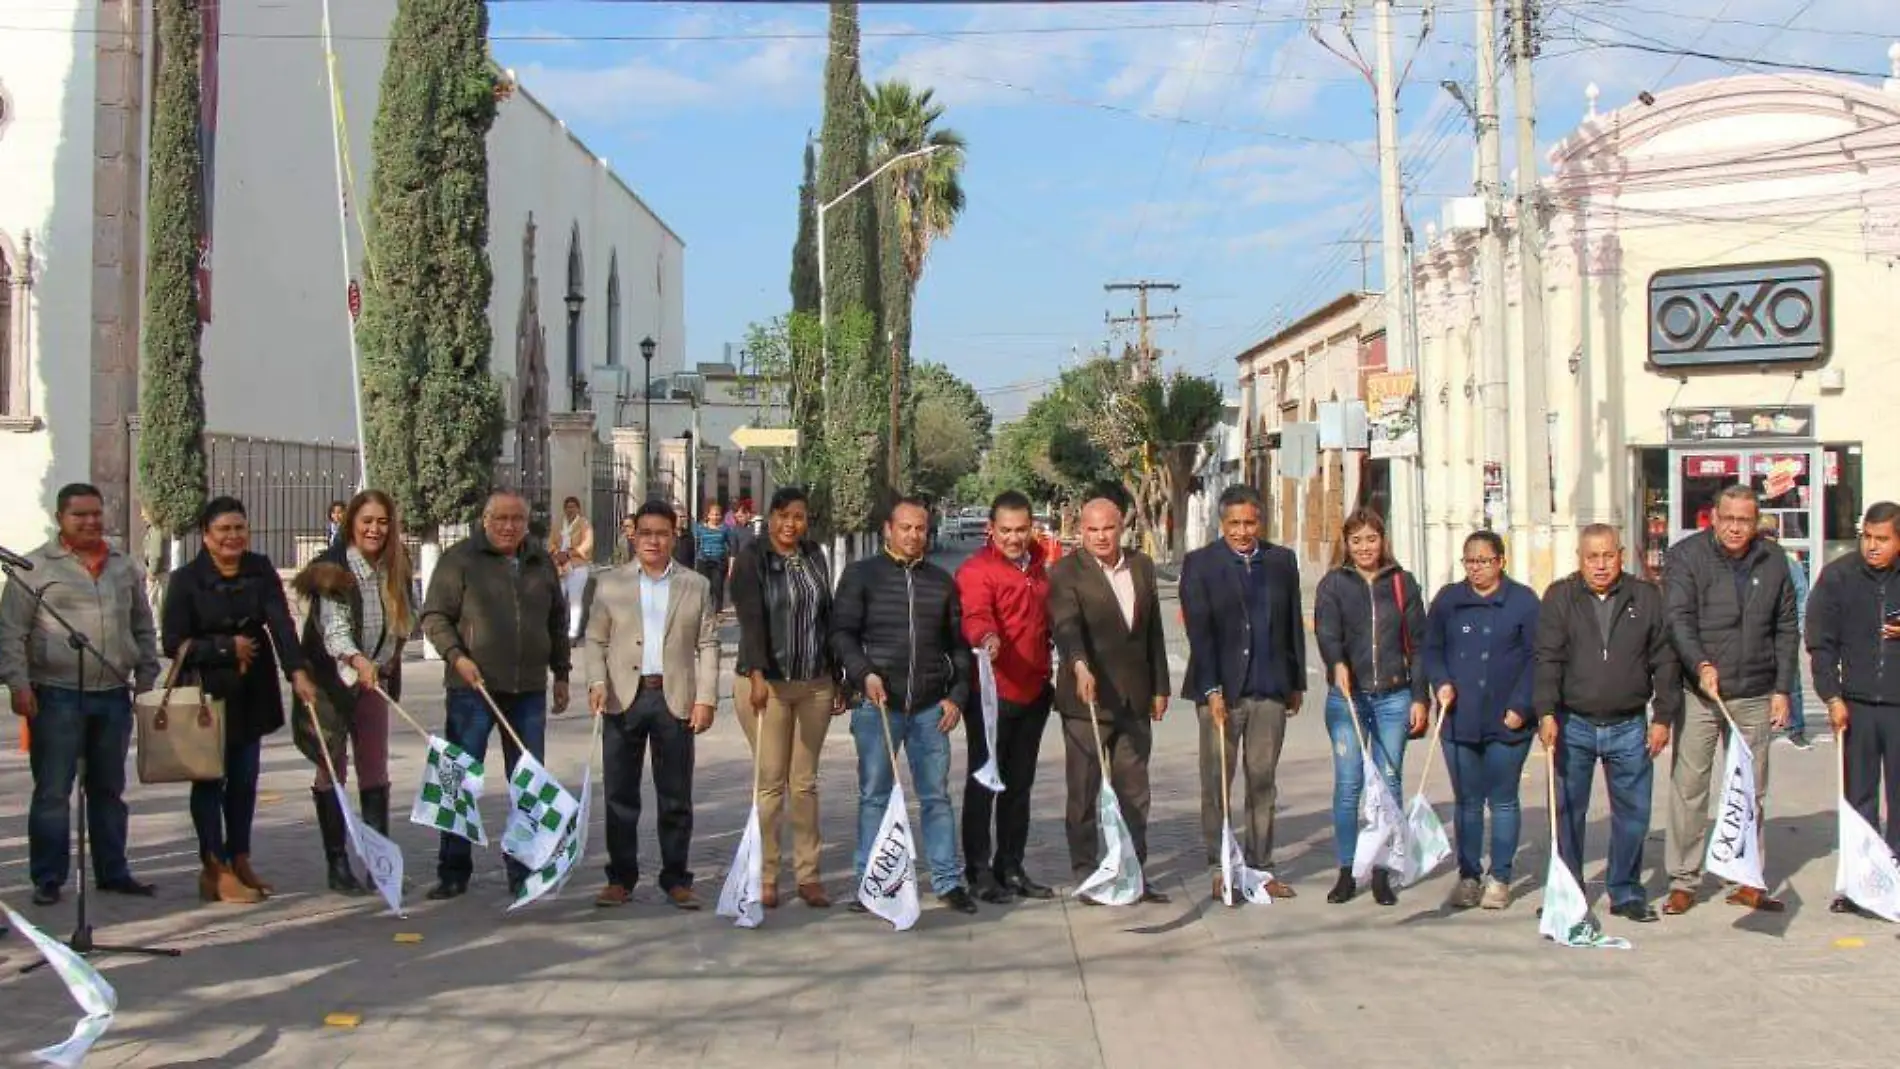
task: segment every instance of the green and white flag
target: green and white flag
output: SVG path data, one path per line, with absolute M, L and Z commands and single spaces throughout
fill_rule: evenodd
M 557 837 L 557 846 L 548 862 L 527 876 L 516 899 L 508 908 L 509 913 L 547 896 L 558 894 L 583 860 L 588 835 L 591 798 L 591 766 L 583 768 L 583 789 L 575 810 Z
M 1415 794 L 1407 811 L 1408 836 L 1406 844 L 1411 875 L 1408 885 L 1424 878 L 1452 855 L 1452 849 L 1446 829 L 1422 791 Z
M 1627 940 L 1605 935 L 1590 913 L 1584 893 L 1553 843 L 1545 887 L 1539 927 L 1540 933 L 1561 945 L 1572 947 L 1612 949 L 1631 949 L 1631 944 Z
M 422 782 L 410 815 L 411 822 L 461 837 L 481 847 L 488 844 L 478 805 L 483 792 L 485 771 L 483 763 L 454 744 L 438 736 L 431 735 Z
M 85 1014 L 76 1024 L 70 1037 L 61 1043 L 32 1052 L 32 1057 L 42 1063 L 68 1069 L 79 1066 L 91 1048 L 111 1025 L 116 1007 L 116 992 L 91 965 L 68 947 L 42 932 L 9 907 L 0 903 L 0 909 L 13 926 L 35 946 L 66 985 L 70 994 Z
M 511 809 L 502 840 L 503 852 L 531 870 L 538 870 L 549 864 L 562 845 L 565 833 L 580 804 L 541 763 L 530 755 L 522 753 L 509 783 Z
M 1114 906 L 1131 905 L 1141 900 L 1145 891 L 1144 874 L 1129 831 L 1124 821 L 1117 797 L 1109 783 L 1105 772 L 1098 792 L 1097 809 L 1098 829 L 1102 846 L 1102 858 L 1097 868 L 1074 892 L 1075 897 L 1092 899 L 1100 904 Z

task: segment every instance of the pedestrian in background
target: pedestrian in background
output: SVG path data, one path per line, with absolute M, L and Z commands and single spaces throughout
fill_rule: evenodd
M 1297 559 L 1289 549 L 1267 543 L 1259 537 L 1264 503 L 1250 486 L 1238 485 L 1223 490 L 1218 503 L 1222 540 L 1189 553 L 1183 563 L 1179 588 L 1190 651 L 1183 693 L 1196 699 L 1200 725 L 1201 822 L 1215 901 L 1227 898 L 1220 871 L 1226 803 L 1238 754 L 1245 754 L 1243 781 L 1246 824 L 1242 844 L 1246 866 L 1271 872 L 1274 843 L 1277 771 L 1288 719 L 1301 710 L 1306 683 L 1306 642 Z M 1294 898 L 1294 889 L 1276 877 L 1265 886 L 1271 898 Z
M 1454 792 L 1458 879 L 1449 903 L 1453 909 L 1508 907 L 1520 832 L 1519 786 L 1536 717 L 1533 705 L 1534 657 L 1539 608 L 1537 594 L 1508 577 L 1503 539 L 1486 529 L 1467 536 L 1461 553 L 1466 579 L 1441 588 L 1428 614 L 1422 665 L 1445 721 L 1440 733 Z M 1484 869 L 1486 811 L 1491 821 L 1489 873 Z
M 729 569 L 729 552 L 732 538 L 731 529 L 722 522 L 723 510 L 716 502 L 706 506 L 703 522 L 692 529 L 695 546 L 694 569 L 710 582 L 715 612 L 723 611 L 725 582 Z
M 201 853 L 200 896 L 204 901 L 257 904 L 274 891 L 251 866 L 252 833 L 261 763 L 261 741 L 286 723 L 278 672 L 292 681 L 297 699 L 313 707 L 319 698 L 291 617 L 282 581 L 269 557 L 250 551 L 250 529 L 244 505 L 234 497 L 216 497 L 203 508 L 199 524 L 204 548 L 168 583 L 162 614 L 162 647 L 167 657 L 180 662 L 181 676 L 196 676 L 208 697 L 224 701 L 224 778 L 192 783 L 189 805 Z
M 1368 739 L 1373 763 L 1383 773 L 1395 803 L 1401 796 L 1404 751 L 1407 739 L 1424 733 L 1428 691 L 1425 671 L 1414 669 L 1413 659 L 1423 642 L 1427 616 L 1418 583 L 1390 554 L 1383 518 L 1371 510 L 1359 509 L 1342 524 L 1341 562 L 1321 580 L 1314 597 L 1316 642 L 1330 682 L 1324 718 L 1332 745 L 1334 772 L 1333 819 L 1339 875 L 1327 901 L 1338 905 L 1352 900 L 1358 889 L 1353 873 L 1364 775 L 1360 737 Z M 1388 869 L 1374 868 L 1371 881 L 1375 901 L 1386 907 L 1398 902 Z
M 1885 805 L 1884 835 L 1889 848 L 1900 854 L 1900 671 L 1887 664 L 1887 657 L 1900 652 L 1900 504 L 1880 501 L 1868 509 L 1861 525 L 1859 554 L 1834 561 L 1822 572 L 1809 604 L 1807 638 L 1816 690 L 1828 709 L 1829 720 L 1844 751 L 1846 798 L 1873 828 L 1880 831 L 1883 778 Z M 1829 908 L 1835 913 L 1863 913 L 1862 908 L 1838 894 Z
M 557 567 L 568 611 L 568 628 L 570 644 L 578 643 L 584 607 L 583 603 L 595 547 L 595 539 L 591 522 L 583 515 L 579 498 L 568 496 L 563 503 L 564 519 L 560 530 L 550 535 L 547 551 Z
M 1810 578 L 1808 566 L 1794 550 L 1781 545 L 1779 541 L 1780 526 L 1775 517 L 1763 515 L 1759 524 L 1759 535 L 1772 549 L 1779 548 L 1786 556 L 1795 596 L 1798 635 L 1805 636 L 1807 608 L 1810 591 Z M 1804 689 L 1799 669 L 1799 660 L 1797 656 L 1796 676 L 1789 694 L 1789 713 L 1788 722 L 1782 736 L 1798 750 L 1810 750 L 1813 746 L 1806 733 Z

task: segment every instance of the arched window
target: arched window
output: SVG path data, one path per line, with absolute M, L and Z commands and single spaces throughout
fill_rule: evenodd
M 621 310 L 620 287 L 617 264 L 617 252 L 610 253 L 610 264 L 606 295 L 607 321 L 606 346 L 606 363 L 611 366 L 621 366 Z
M 27 327 L 30 302 L 32 243 L 28 237 L 18 252 L 5 235 L 0 235 L 0 419 L 15 429 L 35 427 L 28 388 L 28 362 L 30 358 Z

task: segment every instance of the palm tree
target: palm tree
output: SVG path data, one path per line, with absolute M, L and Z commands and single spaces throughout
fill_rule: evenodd
M 912 305 L 933 242 L 950 234 L 966 202 L 960 181 L 967 144 L 958 132 L 937 125 L 944 111 L 930 89 L 916 90 L 901 80 L 886 80 L 866 90 L 865 103 L 871 140 L 871 168 L 894 158 L 933 145 L 936 151 L 895 164 L 876 184 L 880 233 L 880 283 L 883 326 L 890 345 L 890 389 L 894 423 L 900 399 L 910 395 L 903 382 L 909 362 Z M 901 471 L 910 467 L 897 443 L 890 443 L 889 468 L 894 486 L 902 481 Z

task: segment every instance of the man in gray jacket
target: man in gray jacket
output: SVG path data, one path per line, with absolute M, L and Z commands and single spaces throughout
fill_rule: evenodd
M 96 886 L 106 892 L 150 897 L 155 888 L 132 877 L 126 859 L 128 810 L 122 798 L 132 725 L 132 687 L 149 690 L 159 673 L 156 630 L 140 567 L 103 538 L 103 497 L 92 485 L 71 484 L 58 491 L 56 502 L 57 537 L 27 555 L 33 570 L 10 581 L 0 599 L 0 680 L 9 688 L 13 713 L 32 723 L 30 760 L 34 786 L 28 817 L 29 871 L 36 906 L 56 904 L 69 873 L 70 793 L 83 758 L 89 834 Z M 69 644 L 66 632 L 24 587 L 27 583 L 43 591 L 47 605 L 89 638 L 101 657 L 86 652 L 82 679 L 80 653 Z
M 1696 905 L 1709 826 L 1708 801 L 1715 751 L 1728 730 L 1722 707 L 1735 720 L 1753 754 L 1757 800 L 1766 799 L 1770 745 L 1776 732 L 1786 726 L 1790 715 L 1790 693 L 1798 684 L 1799 623 L 1787 556 L 1758 539 L 1759 506 L 1753 490 L 1743 484 L 1726 488 L 1717 499 L 1713 530 L 1688 537 L 1670 549 L 1663 571 L 1673 640 L 1689 686 L 1699 700 L 1688 704 L 1674 739 L 1665 856 L 1672 887 L 1662 913 L 1681 915 Z M 1726 898 L 1731 905 L 1779 913 L 1785 906 L 1761 889 L 1740 886 Z
M 536 539 L 527 538 L 529 510 L 523 497 L 497 492 L 486 501 L 479 530 L 444 553 L 431 579 L 420 619 L 425 636 L 446 661 L 447 739 L 482 761 L 495 720 L 478 687 L 486 689 L 536 761 L 543 758 L 548 685 L 551 674 L 555 714 L 565 711 L 569 698 L 570 652 L 567 605 L 554 563 Z M 468 840 L 443 832 L 439 850 L 437 886 L 426 896 L 433 900 L 452 899 L 466 893 L 474 862 Z M 528 871 L 510 857 L 506 861 L 511 897 L 519 891 Z M 503 733 L 505 770 L 511 775 L 519 755 L 512 737 Z

